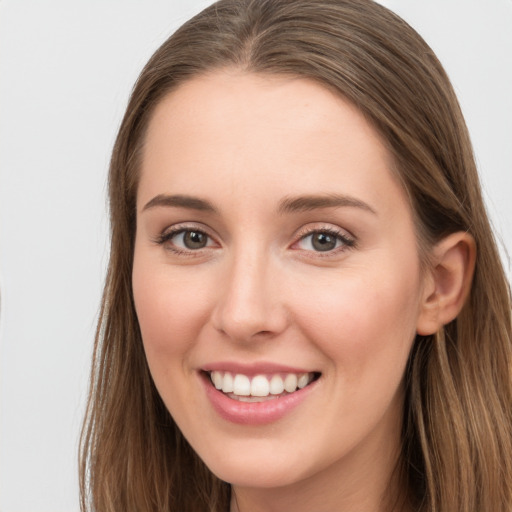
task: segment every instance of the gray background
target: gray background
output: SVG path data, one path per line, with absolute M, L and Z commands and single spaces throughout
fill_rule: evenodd
M 77 454 L 79 424 L 84 410 L 91 349 L 108 250 L 105 198 L 106 172 L 112 143 L 132 85 L 147 58 L 172 31 L 210 1 L 130 0 L 0 0 L 0 279 L 1 301 L 0 338 L 0 511 L 4 512 L 55 512 L 78 511 Z M 495 225 L 509 251 L 512 247 L 512 46 L 512 0 L 391 0 L 383 2 L 412 24 L 438 53 L 458 92 L 473 140 L 488 204 Z

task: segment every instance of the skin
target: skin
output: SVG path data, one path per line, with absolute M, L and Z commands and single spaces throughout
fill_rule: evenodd
M 148 363 L 159 393 L 186 438 L 212 471 L 234 487 L 233 511 L 305 511 L 309 510 L 365 512 L 380 511 L 399 452 L 403 397 L 403 373 L 416 332 L 429 330 L 432 319 L 432 279 L 421 272 L 415 230 L 407 197 L 391 171 L 392 161 L 378 134 L 355 107 L 312 81 L 221 70 L 187 82 L 168 95 L 157 107 L 148 128 L 137 200 L 137 228 L 133 274 L 133 293 Z M 322 373 L 309 395 L 293 410 L 275 423 L 255 426 L 234 424 L 220 417 L 209 402 L 200 377 L 201 367 L 219 361 L 280 363 Z M 294 196 L 329 196 L 340 194 L 351 199 L 348 204 L 282 212 L 282 202 Z M 180 236 L 157 242 L 172 227 L 201 230 L 210 237 L 203 249 L 186 249 Z M 353 241 L 353 247 L 339 241 L 333 251 L 318 252 L 311 243 L 311 232 L 332 229 Z M 186 206 L 146 205 L 161 194 L 193 196 L 209 203 L 215 211 Z

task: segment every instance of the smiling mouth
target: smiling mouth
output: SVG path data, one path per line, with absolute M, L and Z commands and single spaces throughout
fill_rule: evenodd
M 316 380 L 320 377 L 320 372 L 275 374 L 267 375 L 262 374 L 251 377 L 243 374 L 215 370 L 206 372 L 215 388 L 223 393 L 231 399 L 246 402 L 261 402 L 276 399 L 293 393 L 306 387 Z

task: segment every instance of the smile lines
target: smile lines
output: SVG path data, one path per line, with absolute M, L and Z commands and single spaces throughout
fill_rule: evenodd
M 229 372 L 215 371 L 211 371 L 210 376 L 211 380 L 216 389 L 228 394 L 231 398 L 243 401 L 258 401 L 250 398 L 278 398 L 279 395 L 292 393 L 299 389 L 304 388 L 315 379 L 315 373 L 302 373 L 300 374 L 288 373 L 284 377 L 280 374 L 274 374 L 270 378 L 265 375 L 257 375 L 250 379 L 247 375 L 241 374 L 233 374 Z

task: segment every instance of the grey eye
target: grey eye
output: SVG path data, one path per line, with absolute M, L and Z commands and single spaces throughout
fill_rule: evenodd
M 335 249 L 347 242 L 339 235 L 324 231 L 315 231 L 303 237 L 297 244 L 298 248 L 309 251 L 320 252 L 327 252 Z
M 317 251 L 327 251 L 331 250 L 335 248 L 338 241 L 336 237 L 328 233 L 318 232 L 320 233 L 315 233 L 311 235 L 311 244 L 313 248 Z
M 208 242 L 208 237 L 206 234 L 199 231 L 190 230 L 186 230 L 176 235 L 176 239 L 181 239 L 181 244 L 186 248 L 191 250 L 195 250 L 203 248 L 207 246 Z M 178 246 L 177 240 L 173 242 Z
M 176 229 L 171 229 L 164 233 L 154 241 L 163 246 L 168 250 L 173 251 L 180 254 L 185 253 L 191 253 L 202 249 L 218 247 L 218 246 L 213 238 L 200 228 L 190 227 L 182 227 L 176 226 Z

